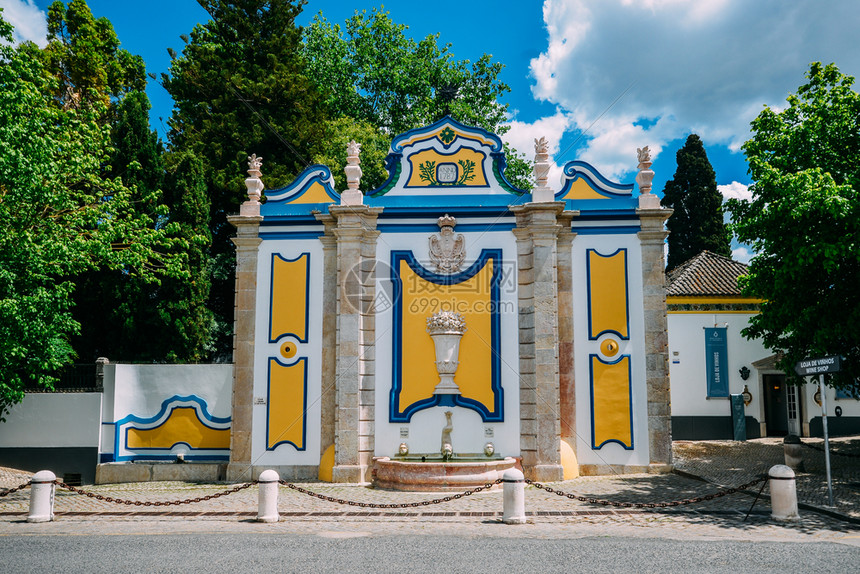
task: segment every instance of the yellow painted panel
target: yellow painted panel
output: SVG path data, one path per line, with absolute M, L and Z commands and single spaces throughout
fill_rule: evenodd
M 597 357 L 591 356 L 592 378 L 593 432 L 595 447 L 599 447 L 607 441 L 615 440 L 620 442 L 628 448 L 632 447 L 631 388 L 630 382 L 629 357 L 622 358 L 619 362 L 611 364 L 604 363 Z
M 437 166 L 441 163 L 451 163 L 458 164 L 458 174 L 463 174 L 463 167 L 457 163 L 461 161 L 473 163 L 472 178 L 459 185 L 466 186 L 486 186 L 487 182 L 484 175 L 483 164 L 485 157 L 483 153 L 467 148 L 462 148 L 453 155 L 443 155 L 432 149 L 422 151 L 409 156 L 410 174 L 407 185 L 425 187 L 430 186 L 431 182 L 421 179 L 421 174 L 419 166 L 427 162 L 434 162 Z M 433 172 L 435 178 L 435 168 Z
M 274 359 L 270 359 L 269 384 L 267 438 L 267 448 L 272 449 L 278 444 L 284 442 L 290 442 L 298 449 L 304 449 L 305 431 L 305 420 L 306 362 L 303 358 L 293 365 L 287 366 L 282 365 Z
M 581 199 L 607 199 L 608 197 L 600 193 L 591 186 L 585 178 L 580 177 L 573 182 L 572 181 L 571 187 L 562 199 L 578 200 Z
M 438 285 L 427 281 L 418 276 L 405 261 L 400 261 L 398 272 L 402 282 L 402 383 L 398 411 L 403 412 L 406 407 L 420 400 L 430 398 L 439 379 L 435 366 L 434 344 L 426 329 L 426 319 L 438 311 L 451 310 L 462 313 L 468 329 L 461 339 L 459 354 L 459 365 L 454 379 L 461 391 L 462 396 L 479 402 L 492 412 L 494 406 L 494 396 L 491 385 L 492 363 L 491 285 L 494 261 L 489 259 L 486 264 L 472 279 L 453 285 Z
M 335 201 L 327 194 L 323 185 L 319 181 L 314 181 L 306 192 L 290 203 L 295 204 L 326 203 L 331 203 Z
M 602 256 L 593 250 L 588 252 L 589 263 L 590 327 L 590 337 L 595 338 L 605 331 L 612 331 L 618 333 L 623 339 L 628 337 L 628 324 L 626 270 L 626 251 L 621 250 L 610 256 Z
M 274 341 L 283 334 L 292 334 L 302 341 L 306 340 L 307 335 L 306 330 L 307 318 L 309 254 L 304 254 L 293 261 L 288 261 L 277 255 L 273 256 L 272 270 L 271 315 L 270 340 Z
M 176 407 L 171 413 L 165 422 L 157 428 L 149 429 L 128 428 L 127 445 L 129 449 L 150 448 L 169 449 L 178 443 L 187 443 L 191 448 L 200 449 L 230 449 L 230 429 L 215 429 L 205 426 L 198 417 L 196 410 L 192 407 Z

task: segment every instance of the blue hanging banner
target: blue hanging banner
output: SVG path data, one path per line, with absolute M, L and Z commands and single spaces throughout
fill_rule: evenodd
M 705 344 L 706 366 L 707 397 L 729 397 L 727 365 L 727 328 L 705 328 Z

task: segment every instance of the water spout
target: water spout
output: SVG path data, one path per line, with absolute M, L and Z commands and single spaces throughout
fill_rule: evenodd
M 451 435 L 453 429 L 452 416 L 452 411 L 445 411 L 446 421 L 446 425 L 442 428 L 441 447 L 440 451 L 444 461 L 449 461 L 453 455 L 453 449 Z

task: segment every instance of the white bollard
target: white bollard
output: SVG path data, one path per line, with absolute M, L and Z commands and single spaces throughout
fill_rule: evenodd
M 769 471 L 769 484 L 771 496 L 772 518 L 778 520 L 792 521 L 799 520 L 795 475 L 794 471 L 789 467 L 785 465 L 774 465 Z
M 52 472 L 47 470 L 37 472 L 31 479 L 30 506 L 27 522 L 34 523 L 53 521 L 54 517 L 53 508 L 54 504 L 55 486 L 56 475 Z
M 257 522 L 279 522 L 278 508 L 279 480 L 279 474 L 274 470 L 269 469 L 262 472 L 258 480 L 259 485 L 258 514 L 256 518 Z
M 523 472 L 515 468 L 506 470 L 503 476 L 503 522 L 507 524 L 526 524 L 524 498 L 524 488 L 525 484 Z

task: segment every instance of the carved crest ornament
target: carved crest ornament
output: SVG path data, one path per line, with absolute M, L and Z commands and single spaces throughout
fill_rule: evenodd
M 466 256 L 465 245 L 465 239 L 463 235 L 454 233 L 454 228 L 456 224 L 456 219 L 446 214 L 438 219 L 437 223 L 440 228 L 440 233 L 429 236 L 429 253 L 431 262 L 435 265 L 436 273 L 451 274 L 460 271 Z

